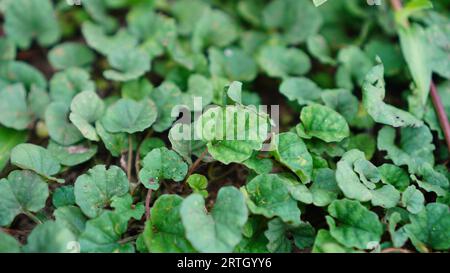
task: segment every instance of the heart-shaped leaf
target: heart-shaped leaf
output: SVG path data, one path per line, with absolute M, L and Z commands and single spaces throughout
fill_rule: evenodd
M 326 215 L 327 222 L 330 228 L 330 234 L 340 243 L 348 247 L 356 247 L 360 249 L 367 249 L 371 247 L 371 243 L 375 242 L 379 242 L 383 233 L 383 227 L 375 213 L 370 211 L 357 201 L 344 199 L 342 200 L 336 200 L 332 202 L 328 208 L 328 211 L 332 217 Z
M 120 99 L 108 108 L 104 116 L 101 121 L 106 130 L 112 133 L 124 132 L 130 134 L 143 131 L 151 126 L 155 121 L 157 117 L 157 109 L 155 104 L 151 99 L 146 99 L 138 102 L 130 99 Z
M 0 226 L 6 226 L 10 224 L 16 216 L 22 213 L 36 212 L 45 207 L 46 201 L 49 195 L 48 187 L 44 180 L 38 175 L 30 171 L 14 171 L 9 174 L 8 179 L 4 178 L 0 180 Z
M 205 202 L 203 198 L 200 194 L 193 194 L 188 197 L 182 202 L 180 210 L 182 223 L 185 229 L 187 238 L 195 249 L 201 252 L 232 252 L 234 248 L 240 241 L 242 237 L 242 229 L 248 218 L 248 213 L 243 194 L 233 187 L 222 187 L 219 191 L 214 207 L 209 215 L 205 213 Z
M 254 178 L 243 188 L 240 189 L 245 193 L 249 210 L 254 214 L 264 215 L 265 217 L 270 218 L 277 216 L 281 218 L 284 222 L 292 224 L 298 224 L 300 221 L 300 211 L 297 206 L 297 202 L 291 196 L 288 188 L 283 178 L 275 174 L 262 174 L 264 175 L 259 175 Z
M 13 40 L 20 48 L 26 49 L 30 47 L 32 40 L 37 39 L 38 43 L 43 46 L 47 46 L 56 42 L 60 37 L 60 31 L 53 7 L 52 1 L 48 0 L 17 0 L 15 1 L 8 1 L 7 7 L 5 11 L 5 30 L 9 38 Z
M 150 59 L 148 55 L 144 52 L 140 50 L 136 49 L 131 49 L 125 48 L 113 52 L 108 56 L 108 60 L 111 65 L 115 70 L 106 70 L 103 75 L 107 79 L 124 82 L 136 79 L 140 77 L 150 70 Z
M 127 231 L 128 221 L 118 214 L 110 211 L 106 211 L 96 218 L 87 221 L 84 232 L 81 234 L 79 239 L 81 252 L 86 253 L 115 253 L 113 252 L 127 253 L 134 252 L 134 246 L 130 243 L 123 243 L 119 242 L 123 234 Z
M 350 135 L 349 127 L 345 119 L 340 114 L 328 107 L 317 104 L 313 104 L 303 108 L 300 116 L 301 122 L 300 130 L 300 136 L 308 138 L 315 137 L 327 142 L 339 142 Z
M 26 143 L 15 146 L 11 153 L 11 163 L 23 169 L 31 170 L 45 177 L 49 178 L 56 174 L 60 171 L 60 165 L 57 159 L 46 149 L 42 147 L 33 144 Z
M 74 234 L 67 228 L 61 223 L 56 221 L 48 221 L 42 224 L 41 224 L 34 228 L 30 235 L 28 236 L 27 243 L 23 248 L 23 251 L 27 253 L 68 253 L 72 252 L 77 251 L 76 246 L 76 238 Z
M 304 52 L 299 49 L 293 48 L 288 48 L 280 46 L 275 46 L 269 45 L 263 47 L 260 52 L 258 57 L 258 61 L 260 66 L 269 76 L 274 77 L 279 77 L 281 78 L 291 76 L 299 76 L 305 74 L 309 71 L 311 67 L 311 63 L 309 58 Z
M 185 177 L 187 173 L 188 169 L 187 165 L 179 155 L 175 152 L 170 150 L 165 147 L 160 147 L 162 148 L 157 148 L 148 153 L 143 160 L 143 167 L 140 172 L 139 175 L 140 180 L 146 188 L 156 190 L 159 188 L 159 184 L 161 180 L 168 179 L 178 182 L 182 181 Z
M 163 195 L 157 199 L 151 210 L 151 218 L 146 224 L 145 230 L 143 234 L 145 243 L 149 252 L 156 253 L 162 252 L 169 253 L 186 253 L 195 251 L 188 240 L 185 237 L 185 230 L 182 224 L 180 210 L 183 200 L 184 199 L 176 195 Z
M 114 196 L 121 196 L 128 192 L 129 188 L 128 180 L 123 170 L 116 166 L 112 166 L 108 169 L 103 165 L 97 165 L 91 169 L 85 174 L 78 177 L 75 183 L 75 196 L 77 205 L 82 209 L 83 213 L 92 218 L 98 217 L 105 206 L 109 205 Z

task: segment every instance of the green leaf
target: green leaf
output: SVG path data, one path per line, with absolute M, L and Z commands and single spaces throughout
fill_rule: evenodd
M 351 45 L 341 49 L 338 54 L 338 61 L 340 65 L 337 72 L 336 76 L 337 86 L 341 88 L 352 90 L 354 86 L 353 79 L 358 85 L 362 84 L 366 75 L 370 70 L 372 68 L 373 62 L 360 48 L 356 46 Z
M 10 157 L 11 151 L 15 146 L 24 142 L 27 140 L 27 135 L 26 131 L 18 131 L 0 126 L 0 172 L 1 172 L 8 162 Z
M 332 202 L 328 208 L 328 211 L 332 217 L 326 215 L 327 222 L 330 228 L 330 234 L 340 243 L 348 247 L 355 247 L 361 249 L 366 249 L 370 248 L 370 244 L 374 242 L 379 242 L 383 233 L 383 227 L 375 213 L 370 211 L 357 201 L 344 199 L 342 200 L 336 200 Z M 335 224 L 337 220 L 338 225 Z
M 151 217 L 149 221 L 148 220 L 143 234 L 146 247 L 147 247 L 149 252 L 156 253 L 183 253 L 196 252 L 185 236 L 185 229 L 184 229 L 181 217 L 180 210 L 183 200 L 180 196 L 174 195 L 162 195 L 155 202 L 151 210 Z
M 341 244 L 334 238 L 333 237 L 328 230 L 320 229 L 322 230 L 319 230 L 315 239 L 314 244 L 312 251 L 314 253 L 349 253 L 356 252 L 351 248 L 347 247 Z
M 316 83 L 312 81 L 307 78 L 301 77 L 296 77 L 292 78 L 287 78 L 283 80 L 280 86 L 280 93 L 286 96 L 289 100 L 293 101 L 296 100 L 300 105 L 304 105 L 312 102 L 316 102 L 320 100 L 322 90 L 318 87 Z
M 0 253 L 20 253 L 20 243 L 13 237 L 3 232 L 0 232 Z
M 202 195 L 202 196 L 206 198 L 208 195 L 207 189 L 208 183 L 207 179 L 205 176 L 198 174 L 193 174 L 188 177 L 187 182 L 189 186 L 193 191 L 194 193 L 198 193 Z
M 321 98 L 325 104 L 327 106 L 334 110 L 343 116 L 350 125 L 354 125 L 355 120 L 359 110 L 359 102 L 357 98 L 348 90 L 344 89 L 333 89 L 329 90 L 324 90 L 321 94 Z
M 13 40 L 21 49 L 28 49 L 35 38 L 41 46 L 48 46 L 58 41 L 60 37 L 59 25 L 57 21 L 53 7 L 52 1 L 48 0 L 18 0 L 16 1 L 9 1 L 6 7 L 5 14 L 5 26 L 4 24 L 5 31 L 9 38 Z
M 38 175 L 30 171 L 14 171 L 9 174 L 8 179 L 4 178 L 0 180 L 0 226 L 6 226 L 10 224 L 16 216 L 22 213 L 36 212 L 45 207 L 46 201 L 49 195 L 48 187 L 44 180 Z
M 23 169 L 31 170 L 47 178 L 52 178 L 50 177 L 60 172 L 60 165 L 57 159 L 46 149 L 42 147 L 33 144 L 26 143 L 15 146 L 11 153 L 11 163 Z
M 236 247 L 234 251 L 236 253 L 268 253 L 267 247 L 268 241 L 264 233 L 267 228 L 267 225 L 264 217 L 260 216 L 256 216 L 252 215 L 254 216 L 250 216 L 247 222 L 244 226 L 243 233 L 243 237 L 239 244 Z
M 89 73 L 82 69 L 76 67 L 72 67 L 57 73 L 55 73 L 50 82 L 50 95 L 53 101 L 63 102 L 69 106 L 73 97 L 77 94 L 83 91 L 91 91 L 95 92 L 95 86 L 93 81 L 91 81 Z
M 273 0 L 267 5 L 263 11 L 263 21 L 265 26 L 270 29 L 279 29 L 282 33 L 282 37 L 285 42 L 289 44 L 298 44 L 303 42 L 310 36 L 316 34 L 319 30 L 323 22 L 322 15 L 316 7 L 314 7 L 311 1 L 285 0 Z
M 238 38 L 238 30 L 236 25 L 232 18 L 228 14 L 224 12 L 219 10 L 215 10 L 207 8 L 197 20 L 192 36 L 192 46 L 195 51 L 200 51 L 204 48 L 210 46 L 224 47 L 230 44 Z
M 324 64 L 335 65 L 336 63 L 336 59 L 335 61 L 331 55 L 331 51 L 327 42 L 324 38 L 323 36 L 317 34 L 312 36 L 308 37 L 307 42 L 307 46 L 308 50 L 311 54 L 312 55 L 322 63 Z
M 408 175 L 406 171 L 401 168 L 396 166 L 392 164 L 388 164 L 386 163 L 379 167 L 378 168 L 381 174 L 381 178 L 383 182 L 384 183 L 393 185 L 396 189 L 400 191 L 404 191 L 409 185 L 410 184 L 410 180 Z
M 35 227 L 27 239 L 27 244 L 23 247 L 23 251 L 27 253 L 69 253 L 73 251 L 72 248 L 76 242 L 76 238 L 74 234 L 61 223 L 56 221 L 48 221 Z
M 421 165 L 425 164 L 434 165 L 434 158 L 433 151 L 435 147 L 432 143 L 433 137 L 428 127 L 424 126 L 416 128 L 402 128 L 400 131 L 400 140 L 396 142 L 396 132 L 394 128 L 388 127 L 386 126 L 381 129 L 378 134 L 377 145 L 379 150 L 388 152 L 386 158 L 392 160 L 394 164 L 398 166 L 407 165 L 410 172 L 416 172 Z
M 207 142 L 208 152 L 211 154 L 213 158 L 225 164 L 233 162 L 240 163 L 248 159 L 252 156 L 254 150 L 260 150 L 268 134 L 269 122 L 268 116 L 264 113 L 260 113 L 256 109 L 240 105 L 228 106 L 224 108 L 220 107 L 214 107 L 210 108 L 202 114 L 195 124 L 195 137 L 206 142 Z
M 309 58 L 304 52 L 299 49 L 293 48 L 289 48 L 278 46 L 267 45 L 263 47 L 259 53 L 257 60 L 261 68 L 271 77 L 277 77 L 281 78 L 291 76 L 298 76 L 306 74 L 311 68 L 311 63 Z
M 75 206 L 64 206 L 60 207 L 54 211 L 54 215 L 57 222 L 61 223 L 68 229 L 76 236 L 80 236 L 85 229 L 85 225 L 87 220 L 88 220 L 86 216 L 82 213 L 81 209 Z
M 132 218 L 136 220 L 140 220 L 145 212 L 145 208 L 143 203 L 142 202 L 136 203 L 138 204 L 133 204 L 133 197 L 129 194 L 125 194 L 127 195 L 119 196 L 113 196 L 111 199 L 112 201 L 110 206 L 116 210 L 113 211 L 128 220 Z
M 71 42 L 68 42 L 57 45 L 49 51 L 48 56 L 49 61 L 53 68 L 60 70 L 65 69 L 72 67 L 78 67 L 83 68 L 89 66 L 94 60 L 95 56 L 93 52 L 86 46 L 80 43 Z
M 208 7 L 207 3 L 201 0 L 193 0 L 188 2 L 184 1 L 177 1 L 170 5 L 171 12 L 173 13 L 178 22 L 178 32 L 183 35 L 188 35 L 192 33 L 197 23 L 199 18 L 201 18 L 204 12 Z
M 272 152 L 276 160 L 283 164 L 296 174 L 302 181 L 304 183 L 310 183 L 313 166 L 313 161 L 311 156 L 307 149 L 307 148 L 302 139 L 297 135 L 293 133 L 282 133 L 275 136 L 272 143 L 274 144 L 274 151 Z
M 396 206 L 400 200 L 400 193 L 394 186 L 390 185 L 385 185 L 375 190 L 372 190 L 372 197 L 371 202 L 373 206 L 379 206 L 385 208 L 391 208 Z
M 43 74 L 38 70 L 32 66 L 24 62 L 16 61 L 6 61 L 0 63 L 0 82 L 5 82 L 5 85 L 10 84 L 22 83 L 28 91 L 34 85 L 39 88 L 45 89 L 47 86 L 47 82 Z
M 0 124 L 13 129 L 20 130 L 26 129 L 32 121 L 32 115 L 27 106 L 26 93 L 23 84 L 16 84 L 14 85 L 10 85 L 4 88 L 0 93 L 0 109 L 2 109 L 2 113 L 0 116 Z
M 423 194 L 419 190 L 418 191 L 414 185 L 410 185 L 412 186 L 407 187 L 403 193 L 402 192 L 402 197 L 401 201 L 403 206 L 412 214 L 416 214 L 423 210 L 424 206 L 425 199 Z
M 248 218 L 248 213 L 243 194 L 233 187 L 223 187 L 219 190 L 214 207 L 209 215 L 205 213 L 205 203 L 203 197 L 198 194 L 193 194 L 188 197 L 182 202 L 180 210 L 182 222 L 185 229 L 187 238 L 195 249 L 201 252 L 232 252 L 234 248 L 240 241 L 242 237 L 242 229 Z
M 138 102 L 130 99 L 121 99 L 109 107 L 101 121 L 106 130 L 112 133 L 127 132 L 125 133 L 132 134 L 136 132 L 141 132 L 150 127 L 155 122 L 157 115 L 155 103 L 151 99 L 146 99 Z
M 127 231 L 128 221 L 119 215 L 110 211 L 106 211 L 98 217 L 87 221 L 84 232 L 80 236 L 79 241 L 82 253 L 127 253 L 134 252 L 134 246 L 130 243 L 123 243 L 119 242 L 122 236 Z
M 123 83 L 121 89 L 121 94 L 123 98 L 127 98 L 137 100 L 137 101 L 142 100 L 148 96 L 152 92 L 154 88 L 152 84 L 149 80 L 145 78 L 142 78 L 138 79 Z
M 179 155 L 175 152 L 166 148 L 167 147 L 161 147 L 153 150 L 148 154 L 145 157 L 142 162 L 143 167 L 139 173 L 139 177 L 141 182 L 146 188 L 156 190 L 159 188 L 159 184 L 161 180 L 168 179 L 178 182 L 182 181 L 185 177 L 188 170 L 188 166 Z
M 266 174 L 271 172 L 273 167 L 273 162 L 271 159 L 267 158 L 259 158 L 257 152 L 255 152 L 251 157 L 243 162 L 241 163 L 244 165 L 248 168 L 254 171 L 258 174 Z
M 359 150 L 350 150 L 343 155 L 341 159 L 337 164 L 336 177 L 337 184 L 347 198 L 355 199 L 363 202 L 371 200 L 374 194 L 371 192 L 375 187 L 374 183 L 376 183 L 382 178 L 375 166 L 370 162 L 365 159 L 365 155 Z
M 292 236 L 294 240 L 296 246 L 301 249 L 307 248 L 313 246 L 315 233 L 314 228 L 310 224 L 301 222 L 299 225 L 288 225 L 278 218 L 276 218 L 268 222 L 268 229 L 264 233 L 269 241 L 267 245 L 268 250 L 272 253 L 287 253 L 291 252 L 292 248 L 292 242 L 288 236 Z
M 424 30 L 418 25 L 415 24 L 406 28 L 400 27 L 398 30 L 403 55 L 408 65 L 409 70 L 417 88 L 413 90 L 415 94 L 414 95 L 418 97 L 423 107 L 426 104 L 430 88 L 431 78 L 432 73 L 429 60 L 428 49 L 428 42 L 427 42 Z
M 71 205 L 75 205 L 75 201 L 74 188 L 73 186 L 63 186 L 54 190 L 52 197 L 52 200 L 53 206 L 57 208 Z
M 436 203 L 429 203 L 424 210 L 417 214 L 411 214 L 410 217 L 411 223 L 406 225 L 405 229 L 412 242 L 419 251 L 423 252 L 425 250 L 420 246 L 423 244 L 428 247 L 438 250 L 447 250 L 450 246 L 450 213 L 449 208 L 447 205 Z
M 257 75 L 258 69 L 257 65 L 253 58 L 243 50 L 239 48 L 228 48 L 222 51 L 214 48 L 209 48 L 210 66 L 210 71 L 213 76 L 222 77 L 235 81 L 250 81 L 254 80 Z
M 154 12 L 149 12 L 148 8 L 136 7 L 127 14 L 127 20 L 130 33 L 144 41 L 141 47 L 151 58 L 162 55 L 167 47 L 169 50 L 173 48 L 176 41 L 177 27 L 174 19 L 160 13 Z
M 252 179 L 245 187 L 241 188 L 246 197 L 249 210 L 254 214 L 263 215 L 268 218 L 271 218 L 277 216 L 281 218 L 284 222 L 291 224 L 298 224 L 300 221 L 300 210 L 298 209 L 297 202 L 291 196 L 286 183 L 283 178 L 275 174 L 262 174 L 264 175 L 259 175 Z
M 376 59 L 377 55 L 381 59 L 383 63 L 385 68 L 385 72 L 387 76 L 394 76 L 398 74 L 403 68 L 405 64 L 403 57 L 401 54 L 401 50 L 399 46 L 393 43 L 387 39 L 373 39 L 365 45 L 364 50 L 368 56 L 369 55 L 372 60 Z
M 169 82 L 164 82 L 154 90 L 153 90 L 149 97 L 155 102 L 156 108 L 158 112 L 158 116 L 156 121 L 153 127 L 155 131 L 160 132 L 167 130 L 172 124 L 176 120 L 177 116 L 174 116 L 172 112 L 173 112 L 175 107 L 182 103 L 182 94 L 178 86 L 173 83 Z
M 357 149 L 363 151 L 367 160 L 370 160 L 373 156 L 376 150 L 376 142 L 373 136 L 369 134 L 361 133 L 363 134 L 360 134 L 354 135 L 350 137 L 349 142 L 347 149 L 351 150 L 352 149 Z
M 128 192 L 129 189 L 128 180 L 123 170 L 116 166 L 112 166 L 108 169 L 103 165 L 97 165 L 88 171 L 87 173 L 80 176 L 76 180 L 74 189 L 75 193 L 76 204 L 82 209 L 83 213 L 91 218 L 95 218 L 102 212 L 103 208 L 110 204 L 114 196 L 121 196 Z
M 105 146 L 111 154 L 112 156 L 117 157 L 123 153 L 124 151 L 128 150 L 128 138 L 126 133 L 111 133 L 106 130 L 100 121 L 97 121 L 95 124 L 97 134 L 98 134 L 102 141 Z
M 87 21 L 83 23 L 81 30 L 84 37 L 89 47 L 90 47 L 102 54 L 107 56 L 119 50 L 123 50 L 127 49 L 130 50 L 134 49 L 137 44 L 137 38 L 132 35 L 124 29 L 119 30 L 118 32 L 113 35 L 107 35 L 102 27 Z
M 105 78 L 111 80 L 124 82 L 136 79 L 144 75 L 148 71 L 150 70 L 150 59 L 148 55 L 144 52 L 138 49 L 131 49 L 126 48 L 115 51 L 108 55 L 108 60 L 110 64 L 114 70 L 106 70 L 103 74 Z
M 312 201 L 315 206 L 322 207 L 326 206 L 333 201 L 337 199 L 340 190 L 337 184 L 335 176 L 335 171 L 327 168 L 316 169 L 311 187 L 309 189 L 312 195 Z
M 363 101 L 364 107 L 375 121 L 379 123 L 390 125 L 394 127 L 399 127 L 412 126 L 417 127 L 422 126 L 423 122 L 410 113 L 397 108 L 384 102 L 385 94 L 385 84 L 383 76 L 384 70 L 383 64 L 380 63 L 372 68 L 367 74 L 362 87 L 363 91 Z
M 401 247 L 405 244 L 408 239 L 408 235 L 407 235 L 404 227 L 401 227 L 396 230 L 396 226 L 401 222 L 402 218 L 400 214 L 401 213 L 395 212 L 389 216 L 388 225 L 389 231 L 394 247 Z
M 77 145 L 67 146 L 63 146 L 56 143 L 52 141 L 50 141 L 47 147 L 48 151 L 54 156 L 61 165 L 68 166 L 75 166 L 81 164 L 90 160 L 97 152 L 97 146 L 83 143 Z
M 71 145 L 80 141 L 84 138 L 79 131 L 74 125 L 69 122 L 68 118 L 69 110 L 69 106 L 61 102 L 52 102 L 47 108 L 45 114 L 45 119 L 49 134 L 51 139 L 59 144 L 64 145 Z
M 51 100 L 49 94 L 46 90 L 40 88 L 33 85 L 31 88 L 31 90 L 28 95 L 27 99 L 29 108 L 36 118 L 43 120 L 45 119 L 45 111 L 48 105 L 50 104 Z
M 94 141 L 98 141 L 99 139 L 94 126 L 92 124 L 94 123 L 102 117 L 105 109 L 104 103 L 98 96 L 95 92 L 91 91 L 83 91 L 75 96 L 72 101 L 71 106 L 71 112 L 69 116 L 70 121 L 74 124 L 85 138 Z
M 326 142 L 339 142 L 345 138 L 349 136 L 350 133 L 348 125 L 345 119 L 338 113 L 328 107 L 317 104 L 313 104 L 303 108 L 300 116 L 301 122 L 301 132 L 308 138 L 315 137 L 320 139 Z

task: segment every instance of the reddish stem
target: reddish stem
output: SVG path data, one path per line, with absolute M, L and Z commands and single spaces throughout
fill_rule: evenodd
M 146 214 L 146 220 L 148 221 L 150 218 L 150 206 L 152 195 L 152 191 L 150 188 L 147 193 L 145 204 Z
M 447 145 L 449 152 L 450 150 L 450 124 L 440 97 L 435 85 L 432 81 L 431 86 L 431 92 L 430 92 L 433 104 L 434 104 L 435 110 L 442 128 Z
M 188 177 L 196 170 L 203 159 L 207 154 L 208 153 L 208 149 L 206 149 L 197 159 L 190 168 L 186 177 Z

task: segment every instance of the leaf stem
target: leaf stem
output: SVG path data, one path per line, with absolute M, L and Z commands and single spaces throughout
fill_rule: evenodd
M 204 157 L 207 155 L 208 151 L 207 147 L 205 150 L 197 159 L 192 165 L 189 169 L 188 173 L 186 177 L 188 178 L 199 166 Z
M 128 237 L 127 237 L 118 241 L 119 244 L 125 244 L 130 242 L 133 241 L 139 237 L 139 234 L 135 235 L 132 236 Z
M 131 183 L 131 178 L 132 160 L 133 154 L 132 141 L 132 137 L 130 133 L 128 136 L 128 142 L 129 146 L 128 150 L 127 167 L 127 173 L 128 179 Z
M 381 253 L 411 253 L 413 252 L 407 249 L 399 248 L 387 248 L 383 250 L 382 249 Z
M 42 221 L 38 218 L 32 213 L 28 211 L 26 211 L 23 213 L 27 216 L 37 224 L 42 224 Z
M 146 218 L 147 222 L 150 218 L 150 206 L 152 195 L 152 191 L 150 188 L 147 193 L 145 204 Z
M 434 82 L 431 81 L 430 89 L 430 93 L 432 101 L 434 107 L 442 130 L 444 134 L 448 150 L 450 153 L 450 124 L 441 99 L 438 93 Z M 398 12 L 403 8 L 401 0 L 390 0 L 392 6 L 394 11 Z M 406 19 L 405 26 L 408 27 L 408 22 Z
M 435 110 L 442 128 L 448 149 L 450 153 L 450 124 L 440 97 L 435 85 L 434 82 L 431 82 L 431 92 L 430 92 L 433 104 L 434 104 Z

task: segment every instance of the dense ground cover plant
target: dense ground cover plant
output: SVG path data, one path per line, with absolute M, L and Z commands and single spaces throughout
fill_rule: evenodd
M 81 0 L 81 6 L 68 5 L 74 1 L 26 0 L 0 0 L 1 23 L 0 60 L 0 252 L 378 252 L 447 252 L 450 247 L 450 205 L 449 138 L 445 112 L 450 114 L 450 1 L 270 0 Z M 279 105 L 278 118 L 257 112 L 251 106 Z M 230 127 L 239 123 L 225 117 L 243 113 L 244 127 Z M 191 115 L 180 107 L 203 110 L 200 116 Z M 241 139 L 223 138 L 229 132 L 244 135 Z M 182 129 L 195 139 L 179 139 Z M 180 116 L 189 117 L 186 123 L 175 123 Z

